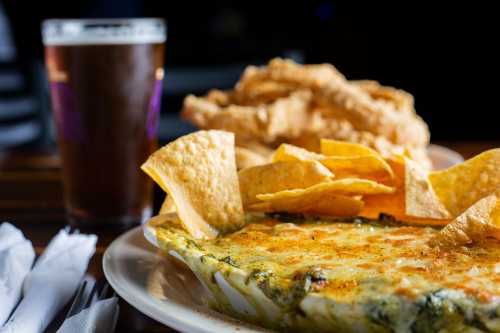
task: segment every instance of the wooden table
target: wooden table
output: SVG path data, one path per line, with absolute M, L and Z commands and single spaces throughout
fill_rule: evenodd
M 0 153 L 0 221 L 9 221 L 21 229 L 33 243 L 38 253 L 42 252 L 50 239 L 61 228 L 67 224 L 64 216 L 60 170 L 60 161 L 56 152 L 52 150 L 37 150 L 35 151 L 17 151 Z M 121 299 L 120 304 L 120 315 L 116 332 L 174 332 L 173 330 L 145 316 Z M 108 245 L 118 236 L 120 232 L 109 230 L 93 230 L 99 237 L 96 254 L 90 263 L 88 273 L 98 279 L 104 279 L 101 265 L 103 253 Z M 465 158 L 469 158 L 484 150 L 500 146 L 500 142 L 438 142 L 459 152 Z M 156 208 L 163 197 L 161 191 L 156 191 Z M 54 332 L 57 328 L 59 323 L 57 319 L 47 331 Z
M 4 152 L 0 152 L 0 222 L 9 221 L 22 230 L 26 237 L 31 240 L 38 254 L 42 253 L 49 240 L 62 228 L 67 224 L 64 214 L 60 168 L 60 160 L 55 150 L 40 150 Z M 122 299 L 120 299 L 120 314 L 115 332 L 177 332 L 142 314 Z M 96 252 L 89 265 L 88 274 L 99 280 L 104 279 L 102 267 L 102 257 L 108 245 L 124 231 L 104 230 L 88 230 L 98 235 L 98 242 Z M 55 332 L 60 325 L 67 310 L 66 308 L 50 325 L 46 332 Z M 164 195 L 157 188 L 155 194 L 157 208 Z

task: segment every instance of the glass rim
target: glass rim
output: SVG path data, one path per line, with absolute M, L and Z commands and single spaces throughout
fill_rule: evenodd
M 89 19 L 47 19 L 42 21 L 41 28 L 43 45 L 74 45 L 97 44 L 127 44 L 150 43 L 162 43 L 166 41 L 167 33 L 167 22 L 162 18 L 93 18 Z

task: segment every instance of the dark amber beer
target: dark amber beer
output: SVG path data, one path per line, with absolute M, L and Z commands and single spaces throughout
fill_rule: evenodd
M 139 224 L 151 215 L 152 195 L 152 184 L 146 175 L 140 170 L 140 166 L 157 147 L 157 136 L 163 75 L 164 40 L 166 35 L 163 21 L 155 19 L 121 20 L 49 20 L 44 22 L 42 27 L 53 112 L 59 148 L 62 160 L 66 210 L 70 224 L 80 227 L 112 224 L 121 226 Z

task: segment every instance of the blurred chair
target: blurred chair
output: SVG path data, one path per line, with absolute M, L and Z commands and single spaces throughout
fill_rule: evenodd
M 37 97 L 32 92 L 22 70 L 20 70 L 16 63 L 16 49 L 14 45 L 9 22 L 6 16 L 1 3 L 0 4 L 0 150 L 28 144 L 36 142 L 39 138 L 42 132 L 42 126 L 40 121 L 39 104 Z

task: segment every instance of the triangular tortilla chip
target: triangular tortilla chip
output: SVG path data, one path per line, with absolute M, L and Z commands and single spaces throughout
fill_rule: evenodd
M 241 200 L 235 162 L 234 141 L 234 135 L 228 132 L 213 130 L 209 131 L 199 131 L 182 137 L 168 144 L 151 155 L 141 168 L 166 191 L 173 201 L 180 220 L 187 231 L 197 238 L 215 238 L 219 232 L 227 232 L 236 230 L 244 225 L 244 215 Z
M 365 217 L 374 218 L 378 218 L 379 214 L 382 213 L 389 214 L 397 218 L 405 217 L 405 190 L 404 186 L 405 180 L 405 169 L 404 158 L 397 158 L 389 159 L 388 162 L 395 175 L 393 182 L 395 189 L 394 193 L 386 194 L 367 195 L 363 199 L 365 203 L 364 207 L 360 215 Z
M 429 241 L 432 246 L 450 247 L 451 246 L 460 246 L 480 241 L 488 237 L 492 237 L 500 239 L 500 201 L 496 194 L 491 194 L 475 203 L 449 224 L 445 227 Z
M 437 197 L 429 181 L 427 172 L 415 162 L 405 157 L 405 214 L 413 217 L 439 219 L 448 219 L 452 217 Z
M 326 183 L 320 183 L 304 189 L 286 190 L 280 192 L 256 195 L 258 199 L 270 204 L 270 206 L 260 206 L 257 208 L 270 209 L 273 211 L 277 211 L 318 215 L 339 216 L 354 216 L 358 214 L 363 207 L 363 201 L 348 196 L 371 193 L 390 193 L 394 189 L 370 180 L 360 179 L 342 179 Z
M 307 214 L 317 216 L 356 216 L 361 210 L 363 206 L 363 201 L 357 198 L 330 193 L 310 192 L 299 198 L 289 198 L 281 200 L 263 202 L 249 206 L 249 211 L 260 212 L 282 212 Z
M 369 156 L 380 157 L 380 154 L 376 151 L 364 145 L 349 142 L 341 141 L 330 139 L 321 139 L 320 146 L 321 144 L 321 153 L 326 156 L 348 157 L 363 156 Z
M 326 139 L 321 141 L 329 148 L 331 143 L 336 147 L 340 147 L 339 152 L 341 153 L 331 156 L 327 156 L 309 151 L 303 148 L 288 144 L 281 144 L 279 148 L 274 152 L 273 158 L 273 162 L 282 161 L 300 160 L 305 161 L 319 161 L 334 173 L 336 178 L 365 178 L 375 180 L 392 179 L 393 173 L 389 165 L 374 151 L 367 147 L 355 144 Z M 356 148 L 353 152 L 359 152 L 360 155 L 350 154 L 348 150 L 350 146 Z
M 173 213 L 176 211 L 175 204 L 171 197 L 167 194 L 160 208 L 159 214 L 166 214 Z
M 300 160 L 305 161 L 310 160 L 314 160 L 318 161 L 324 158 L 325 156 L 293 145 L 284 143 L 280 145 L 273 155 L 273 162 L 286 161 Z
M 263 165 L 240 170 L 239 175 L 240 186 L 242 201 L 245 207 L 261 201 L 256 198 L 257 194 L 278 192 L 283 190 L 300 189 L 306 188 L 319 183 L 330 181 L 333 175 L 328 169 L 318 162 L 314 161 L 304 161 L 297 160 L 293 161 L 286 161 Z
M 262 155 L 258 153 L 247 148 L 240 147 L 236 147 L 235 153 L 236 155 L 236 162 L 238 170 L 246 168 L 264 164 L 269 163 L 269 159 Z
M 444 170 L 436 171 L 430 173 L 429 178 L 436 194 L 447 210 L 454 216 L 458 216 L 469 207 L 480 199 L 487 196 L 500 187 L 500 149 L 493 149 L 482 153 L 464 162 Z
M 329 156 L 319 161 L 335 174 L 336 178 L 346 178 L 357 177 L 375 180 L 388 180 L 393 178 L 393 172 L 388 164 L 382 159 L 377 158 L 373 156 L 355 156 L 349 157 Z
M 364 204 L 362 200 L 346 196 L 327 193 L 319 196 L 315 199 L 313 195 L 309 197 L 310 204 L 303 207 L 300 211 L 301 213 L 313 215 L 336 216 L 357 216 L 362 209 Z M 274 205 L 274 209 L 279 209 L 279 206 Z M 293 212 L 293 208 L 289 212 Z
M 328 139 L 321 139 L 321 153 L 327 157 L 320 161 L 339 177 L 354 176 L 366 177 L 372 179 L 382 179 L 385 177 L 391 179 L 394 175 L 390 166 L 382 157 L 379 153 L 372 149 L 363 145 L 354 143 L 347 142 Z
M 365 195 L 363 199 L 366 204 L 359 215 L 370 218 L 378 218 L 379 214 L 383 213 L 391 215 L 397 219 L 403 221 L 417 224 L 436 225 L 445 225 L 450 222 L 450 218 L 435 218 L 431 217 L 444 215 L 447 211 L 442 211 L 438 201 L 432 194 L 427 186 L 421 171 L 415 172 L 415 169 L 420 170 L 421 168 L 416 166 L 415 162 L 403 156 L 399 155 L 387 160 L 391 168 L 394 172 L 394 184 L 396 191 L 392 194 Z M 415 185 L 419 181 L 420 178 L 423 184 Z M 405 168 L 407 164 L 411 165 L 409 169 Z M 407 188 L 406 183 L 412 184 Z M 407 212 L 407 199 L 409 208 Z M 431 202 L 429 206 L 425 204 Z M 417 215 L 412 216 L 408 214 Z M 421 190 L 425 190 L 420 193 Z
M 336 180 L 329 182 L 324 182 L 302 189 L 285 190 L 273 193 L 265 193 L 257 195 L 257 199 L 264 201 L 275 201 L 290 198 L 300 198 L 315 193 L 325 195 L 328 193 L 342 195 L 357 195 L 370 194 L 393 193 L 395 189 L 379 183 L 370 180 L 351 178 L 346 178 L 344 179 Z
M 260 212 L 264 213 L 273 212 L 272 205 L 268 202 L 259 202 L 245 207 L 245 211 L 250 212 Z
M 151 227 L 157 227 L 163 225 L 167 225 L 174 226 L 178 228 L 183 228 L 183 225 L 179 219 L 178 215 L 174 212 L 171 213 L 159 214 L 150 218 L 147 222 L 147 225 Z

